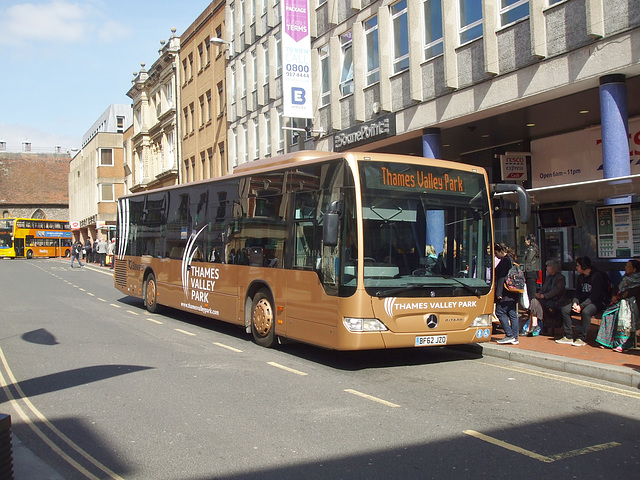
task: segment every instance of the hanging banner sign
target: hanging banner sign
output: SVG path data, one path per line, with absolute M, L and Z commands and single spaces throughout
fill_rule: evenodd
M 529 152 L 506 152 L 505 154 L 500 156 L 502 179 L 505 180 L 528 180 L 527 169 L 527 157 L 531 155 Z
M 301 118 L 313 118 L 311 65 L 311 54 L 309 22 L 308 0 L 282 0 L 282 26 L 283 30 L 282 39 L 283 76 L 283 113 L 284 117 Z
M 70 229 L 73 230 L 79 230 L 80 228 L 80 222 L 78 221 L 70 221 Z

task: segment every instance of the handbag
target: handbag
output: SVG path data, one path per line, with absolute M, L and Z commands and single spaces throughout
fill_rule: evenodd
M 520 299 L 520 303 L 523 308 L 523 309 L 528 310 L 530 306 L 530 300 L 528 294 L 527 288 L 525 283 L 523 292 L 521 295 Z

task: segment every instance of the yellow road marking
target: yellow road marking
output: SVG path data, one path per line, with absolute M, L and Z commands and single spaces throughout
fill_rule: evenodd
M 241 353 L 242 353 L 242 350 L 217 342 L 213 342 L 213 344 L 218 346 L 229 350 L 234 352 Z
M 551 463 L 555 461 L 582 455 L 592 452 L 599 451 L 622 445 L 619 442 L 610 442 L 574 450 L 549 456 L 541 455 L 537 453 L 495 438 L 478 432 L 473 430 L 465 430 L 464 433 L 489 443 L 526 456 L 545 463 Z
M 498 365 L 487 362 L 481 362 L 487 365 L 494 367 L 526 374 L 554 380 L 560 381 L 578 386 L 584 387 L 633 398 L 640 399 L 640 392 L 634 392 L 610 386 L 603 385 L 574 378 L 566 377 L 559 375 L 546 372 L 538 371 L 522 367 L 512 366 L 506 366 Z
M 120 306 L 112 303 L 109 305 L 112 306 L 116 308 L 121 308 Z
M 381 399 L 361 392 L 351 389 L 345 389 L 344 391 L 373 401 L 391 407 L 396 408 L 401 406 Z
M 89 292 L 86 293 L 90 296 L 95 296 L 93 293 Z
M 83 288 L 79 288 L 79 290 L 84 292 L 87 291 Z
M 31 402 L 29 398 L 25 395 L 10 368 L 1 348 L 0 349 L 0 357 L 9 378 L 19 395 L 20 399 L 24 402 L 34 415 L 56 435 L 70 447 L 84 458 L 90 463 L 108 475 L 113 479 L 120 480 L 124 479 L 96 460 L 71 440 L 51 423 Z M 39 427 L 34 424 L 13 395 L 8 386 L 1 371 L 0 374 L 0 381 L 3 389 L 10 401 L 13 407 L 22 419 L 40 439 L 44 441 L 50 448 L 77 470 L 92 480 L 100 480 L 100 477 L 95 476 L 67 454 L 50 439 Z
M 180 333 L 191 336 L 197 336 L 195 335 L 197 334 L 193 333 L 180 329 L 176 329 L 178 328 L 174 329 L 174 330 Z
M 146 320 L 157 324 L 162 325 L 163 323 L 163 322 L 156 320 L 152 318 L 146 318 Z
M 275 362 L 266 362 L 270 365 L 300 376 L 307 376 L 308 374 L 304 372 L 279 364 Z

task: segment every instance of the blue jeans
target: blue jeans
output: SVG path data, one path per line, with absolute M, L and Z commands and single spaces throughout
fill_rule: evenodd
M 518 338 L 519 328 L 519 323 L 517 306 L 517 302 L 502 302 L 496 304 L 496 314 L 506 335 L 509 337 Z

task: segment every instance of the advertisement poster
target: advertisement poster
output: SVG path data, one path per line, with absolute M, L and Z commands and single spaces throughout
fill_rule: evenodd
M 611 205 L 613 206 L 599 207 L 597 210 L 597 218 L 598 256 L 601 258 L 628 258 L 640 255 L 640 208 L 632 208 L 631 205 Z
M 603 178 L 602 138 L 600 126 L 531 141 L 531 179 L 533 188 L 579 183 Z M 640 174 L 640 117 L 629 119 L 629 140 L 630 174 Z
M 313 118 L 311 66 L 311 53 L 309 23 L 308 0 L 282 0 L 282 26 L 283 30 L 282 41 L 283 75 L 283 113 L 284 117 L 303 118 Z

